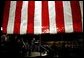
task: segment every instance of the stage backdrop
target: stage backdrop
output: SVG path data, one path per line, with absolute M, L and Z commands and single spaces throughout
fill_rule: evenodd
M 68 33 L 79 32 L 83 32 L 83 1 L 5 1 L 4 12 L 3 18 L 2 29 L 3 33 L 12 34 L 41 34 L 48 33 L 52 34 L 63 33 Z

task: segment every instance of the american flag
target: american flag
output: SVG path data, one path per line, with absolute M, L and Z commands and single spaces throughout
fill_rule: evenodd
M 4 10 L 3 21 L 2 25 L 3 31 L 2 29 L 3 33 L 12 34 L 41 34 L 48 33 L 52 34 L 63 33 L 81 32 L 83 32 L 83 1 L 6 1 L 5 4 Z

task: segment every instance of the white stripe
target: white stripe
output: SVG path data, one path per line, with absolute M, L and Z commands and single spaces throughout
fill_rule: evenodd
M 7 28 L 7 33 L 9 34 L 13 34 L 14 26 L 15 13 L 16 7 L 16 1 L 11 1 L 10 5 L 9 18 Z
M 55 10 L 55 2 L 54 1 L 50 1 L 48 2 L 49 10 L 49 16 L 50 28 L 50 33 L 57 33 L 56 24 L 56 23 L 55 16 L 56 18 L 55 13 L 56 13 Z
M 83 29 L 83 1 L 79 1 L 81 11 L 82 19 L 82 31 Z
M 63 1 L 64 14 L 64 20 L 65 28 L 65 32 L 73 32 L 73 28 L 72 17 L 71 10 L 70 1 Z
M 35 8 L 34 21 L 34 34 L 41 34 L 41 14 L 42 2 L 40 1 L 35 1 Z
M 21 21 L 20 30 L 20 34 L 26 34 L 27 30 L 27 25 L 28 13 L 28 1 L 23 1 L 23 3 L 21 13 Z

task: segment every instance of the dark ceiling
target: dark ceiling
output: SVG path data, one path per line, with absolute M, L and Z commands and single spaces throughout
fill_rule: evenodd
M 2 25 L 3 13 L 5 1 L 4 0 L 0 0 L 0 21 L 1 19 L 0 23 L 2 23 L 0 25 Z

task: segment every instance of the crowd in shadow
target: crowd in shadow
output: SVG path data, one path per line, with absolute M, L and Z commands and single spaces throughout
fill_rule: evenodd
M 2 57 L 6 56 L 7 57 L 13 56 L 16 57 L 22 57 L 31 56 L 31 52 L 33 51 L 44 52 L 46 51 L 47 53 L 46 57 L 78 57 L 76 58 L 84 56 L 83 55 L 83 48 L 80 48 L 79 46 L 75 48 L 73 47 L 74 48 L 69 47 L 65 47 L 65 46 L 64 42 L 61 47 L 56 46 L 54 42 L 53 44 L 49 46 L 49 45 L 42 44 L 42 46 L 39 42 L 39 40 L 34 40 L 36 39 L 31 40 L 33 39 L 29 40 L 25 39 L 20 37 L 20 38 L 13 36 L 15 37 L 4 35 L 2 35 L 1 38 L 1 51 L 0 52 Z M 38 43 L 35 43 L 36 42 Z

